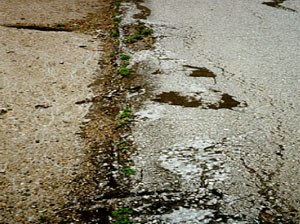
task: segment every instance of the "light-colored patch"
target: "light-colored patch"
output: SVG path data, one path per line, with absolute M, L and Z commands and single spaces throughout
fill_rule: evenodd
M 37 220 L 40 216 L 50 216 L 58 212 L 66 201 L 66 195 L 70 192 L 73 179 L 80 173 L 80 164 L 83 158 L 83 144 L 78 135 L 82 121 L 89 108 L 89 104 L 76 104 L 76 102 L 92 97 L 92 92 L 87 86 L 94 80 L 99 54 L 99 47 L 97 42 L 87 35 L 61 32 L 44 32 L 0 27 L 0 76 L 1 90 L 0 108 L 5 108 L 6 113 L 0 115 L 0 171 L 0 222 L 11 223 L 26 223 Z M 85 48 L 80 47 L 82 44 Z

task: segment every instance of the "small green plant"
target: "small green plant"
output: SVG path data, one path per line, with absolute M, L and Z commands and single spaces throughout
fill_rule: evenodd
M 117 146 L 118 149 L 121 150 L 125 149 L 129 149 L 129 146 L 123 145 L 123 144 L 127 143 L 123 140 L 119 142 L 115 142 L 114 145 Z
M 67 26 L 63 23 L 57 23 L 56 26 L 59 27 L 64 27 Z
M 152 34 L 154 32 L 150 29 L 145 29 L 141 31 L 141 35 L 146 36 L 148 36 Z
M 127 117 L 131 116 L 132 110 L 129 108 L 125 108 L 122 113 L 119 114 L 118 117 L 119 118 L 121 119 Z
M 120 22 L 121 20 L 121 18 L 119 17 L 114 17 L 113 20 L 115 22 Z
M 136 34 L 126 40 L 127 43 L 133 43 L 139 40 L 142 40 L 143 38 L 143 36 L 138 34 Z
M 127 43 L 133 43 L 137 41 L 132 37 L 131 37 L 127 39 L 126 40 Z
M 123 121 L 120 121 L 119 123 L 119 127 L 125 126 L 125 125 L 129 124 L 130 121 L 125 121 L 127 120 Z
M 130 224 L 134 222 L 131 220 L 126 216 L 122 216 L 117 218 L 117 222 L 113 223 L 116 224 Z
M 142 40 L 143 38 L 144 37 L 138 34 L 136 34 L 132 37 L 136 40 Z
M 120 146 L 117 148 L 121 150 L 125 149 L 129 149 L 129 146 Z
M 128 176 L 132 175 L 136 175 L 136 171 L 130 168 L 124 168 L 120 171 L 123 173 Z
M 116 218 L 116 222 L 113 223 L 115 224 L 128 224 L 133 223 L 133 221 L 129 219 L 128 215 L 134 214 L 133 213 L 133 211 L 127 208 L 120 208 L 120 209 L 114 212 L 113 211 L 111 215 L 115 220 Z
M 50 220 L 49 219 L 46 215 L 40 215 L 39 220 L 38 218 L 39 223 L 44 224 L 49 223 Z
M 115 141 L 114 145 L 119 146 L 125 143 L 125 141 L 123 139 L 122 141 L 116 142 Z
M 143 25 L 139 25 L 136 27 L 140 30 L 144 29 L 146 27 Z
M 123 61 L 121 64 L 122 69 L 123 68 L 126 68 L 130 63 L 127 61 Z
M 133 211 L 128 208 L 122 208 L 118 209 L 118 211 L 113 212 L 112 215 L 114 217 L 116 217 L 120 215 L 127 214 L 133 214 Z
M 130 69 L 126 68 L 120 68 L 119 71 L 122 76 L 127 76 L 131 74 L 131 73 Z
M 119 33 L 117 32 L 113 32 L 112 35 L 112 37 L 117 38 L 115 37 L 119 37 Z
M 129 60 L 130 59 L 130 55 L 128 55 L 123 53 L 120 55 L 120 59 L 123 60 Z

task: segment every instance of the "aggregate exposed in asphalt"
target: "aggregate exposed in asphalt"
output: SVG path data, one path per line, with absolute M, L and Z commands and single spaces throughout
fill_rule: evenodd
M 132 157 L 136 174 L 133 178 L 132 197 L 121 199 L 120 206 L 130 207 L 138 215 L 134 220 L 138 223 L 300 223 L 300 182 L 299 163 L 300 107 L 299 102 L 300 66 L 299 1 L 281 1 L 279 7 L 271 7 L 259 0 L 249 1 L 226 0 L 221 2 L 214 0 L 147 0 L 144 5 L 151 10 L 151 14 L 144 22 L 153 28 L 156 42 L 152 50 L 133 52 L 132 62 L 138 64 L 138 71 L 148 85 L 148 97 L 141 107 L 136 108 L 136 121 L 132 128 L 137 151 Z M 135 11 L 134 7 L 128 6 L 130 16 Z M 126 15 L 123 23 L 132 22 Z

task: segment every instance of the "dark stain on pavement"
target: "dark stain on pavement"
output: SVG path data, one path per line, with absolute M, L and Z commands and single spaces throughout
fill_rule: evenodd
M 137 7 L 140 11 L 139 13 L 133 15 L 133 18 L 136 19 L 147 19 L 147 17 L 151 15 L 151 10 L 148 8 L 142 5 L 143 2 L 144 4 L 144 0 L 136 0 L 134 1 Z
M 9 25 L 4 25 L 5 27 L 21 29 L 35 30 L 42 31 L 46 31 L 63 32 L 70 32 L 74 31 L 74 29 L 58 26 L 46 26 L 42 25 L 28 24 L 7 24 Z
M 262 4 L 272 7 L 276 8 L 280 8 L 288 11 L 296 12 L 296 10 L 280 5 L 287 0 L 272 0 L 274 1 L 267 2 L 263 2 Z
M 234 109 L 232 108 L 240 106 L 240 102 L 235 100 L 235 99 L 232 98 L 234 97 L 228 94 L 224 93 L 223 95 L 222 93 L 222 97 L 220 101 L 216 104 L 209 104 L 208 107 L 210 109 L 215 109 L 213 110 L 222 109 Z
M 164 92 L 156 96 L 156 97 L 153 101 L 162 103 L 166 103 L 172 105 L 176 105 L 186 107 L 200 107 L 203 109 L 211 109 L 215 110 L 222 109 L 227 109 L 232 110 L 233 108 L 240 107 L 247 107 L 246 103 L 240 104 L 242 103 L 236 100 L 230 95 L 226 93 L 221 94 L 221 98 L 218 102 L 214 103 L 211 103 L 203 102 L 201 98 L 200 99 L 192 96 L 188 96 L 180 95 L 180 93 L 172 91 L 169 92 Z
M 184 65 L 184 67 L 193 69 L 191 74 L 188 76 L 193 77 L 200 77 L 209 78 L 213 78 L 215 83 L 216 83 L 216 74 L 213 73 L 213 72 L 208 69 L 204 67 L 197 67 L 188 65 Z
M 200 100 L 190 96 L 183 96 L 178 93 L 178 92 L 171 91 L 169 92 L 164 92 L 157 96 L 153 101 L 163 103 L 167 103 L 171 105 L 178 105 L 186 107 L 198 107 L 202 105 L 201 98 Z

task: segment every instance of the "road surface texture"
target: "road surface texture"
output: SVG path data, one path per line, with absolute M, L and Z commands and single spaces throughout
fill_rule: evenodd
M 132 157 L 136 173 L 131 190 L 133 196 L 122 200 L 121 206 L 131 207 L 135 213 L 140 214 L 134 219 L 138 223 L 300 223 L 300 156 L 299 152 L 300 146 L 300 53 L 300 2 L 294 0 L 267 2 L 259 0 L 246 1 L 232 0 L 147 0 L 144 4 L 152 13 L 144 22 L 153 29 L 156 42 L 152 50 L 133 52 L 131 63 L 138 65 L 138 73 L 143 76 L 148 87 L 148 96 L 144 103 L 136 109 L 136 121 L 133 127 L 133 138 L 138 150 Z M 134 23 L 129 17 L 136 8 L 126 5 L 130 12 L 125 15 L 123 23 Z
M 89 108 L 89 104 L 76 104 L 76 103 L 94 95 L 88 86 L 95 78 L 95 73 L 98 68 L 100 43 L 90 35 L 77 32 L 64 32 L 59 29 L 72 20 L 78 20 L 86 18 L 88 14 L 95 12 L 101 4 L 95 0 L 70 0 L 66 1 L 58 0 L 51 1 L 29 0 L 0 0 L 0 111 L 0 223 L 46 223 L 50 219 L 52 224 L 56 222 L 62 208 L 68 201 L 67 195 L 71 191 L 73 179 L 82 172 L 80 165 L 84 157 L 84 144 L 77 134 L 80 130 L 80 126 Z M 52 32 L 43 28 L 55 25 Z M 17 26 L 23 30 L 6 26 Z

